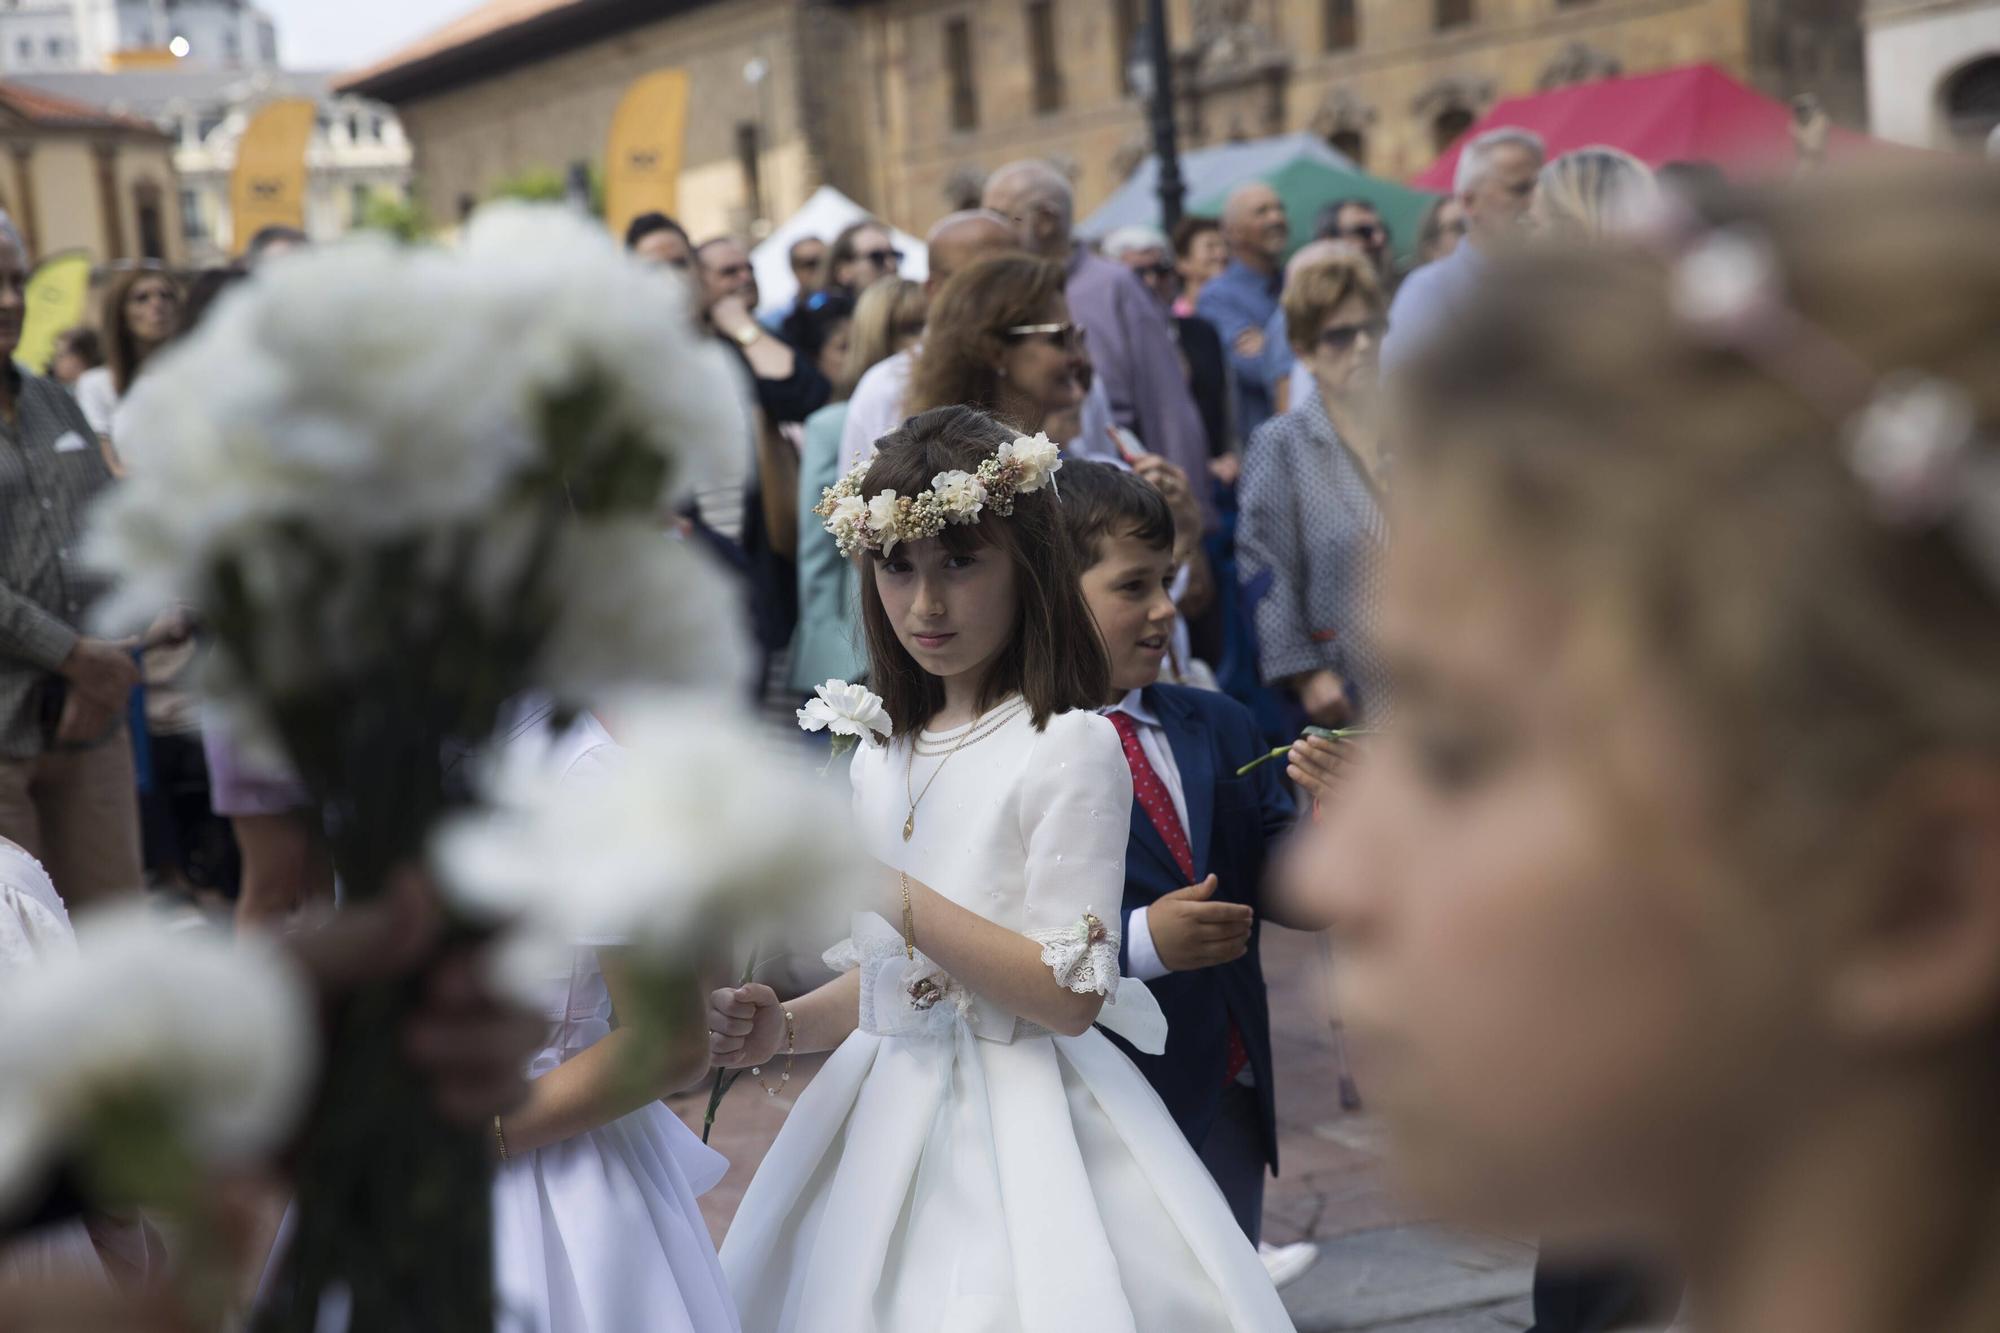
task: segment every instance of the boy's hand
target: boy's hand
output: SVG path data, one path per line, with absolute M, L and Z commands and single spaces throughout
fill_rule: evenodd
M 1287 773 L 1289 778 L 1315 802 L 1324 802 L 1330 798 L 1343 780 L 1351 753 L 1349 749 L 1351 742 L 1338 743 L 1315 736 L 1305 736 L 1295 743 L 1287 756 Z
M 1219 882 L 1213 873 L 1202 882 L 1165 895 L 1147 908 L 1146 922 L 1161 962 L 1172 971 L 1188 971 L 1232 962 L 1247 952 L 1253 920 L 1252 908 L 1244 904 L 1211 901 Z

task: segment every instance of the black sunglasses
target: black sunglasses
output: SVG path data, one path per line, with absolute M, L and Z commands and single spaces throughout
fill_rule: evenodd
M 1340 233 L 1343 238 L 1367 244 L 1376 243 L 1385 238 L 1386 232 L 1379 224 L 1361 223 L 1344 228 Z
M 1365 333 L 1376 345 L 1381 342 L 1388 329 L 1388 320 L 1378 317 L 1358 324 L 1337 325 L 1322 330 L 1317 339 L 1318 344 L 1326 350 L 1337 353 L 1349 351 Z
M 898 266 L 904 257 L 904 253 L 898 249 L 888 248 L 855 253 L 855 258 L 870 263 L 880 270 L 887 270 Z

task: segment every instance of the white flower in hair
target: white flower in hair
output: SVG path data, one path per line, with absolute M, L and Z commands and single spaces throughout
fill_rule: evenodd
M 1021 477 L 1014 488 L 1016 493 L 1032 493 L 1051 483 L 1055 474 L 1062 466 L 1059 447 L 1045 433 L 1039 432 L 1032 437 L 1019 437 L 1000 446 L 994 459 L 1003 466 L 1011 462 L 1018 465 Z
M 836 737 L 847 737 L 857 741 L 872 738 L 879 741 L 887 738 L 893 727 L 882 699 L 864 686 L 835 679 L 830 679 L 815 689 L 815 697 L 796 713 L 801 729 L 809 732 L 828 731 Z
M 976 475 L 958 470 L 939 473 L 933 478 L 932 488 L 944 510 L 956 521 L 963 523 L 977 519 L 989 495 L 985 485 Z
M 868 527 L 880 535 L 882 553 L 887 556 L 902 538 L 897 530 L 898 494 L 894 489 L 886 489 L 866 502 L 865 514 Z
M 1928 523 L 1944 516 L 1956 502 L 1976 430 L 1976 407 L 1964 389 L 1946 380 L 1913 372 L 1888 377 L 1848 425 L 1850 465 L 1865 485 L 1884 518 L 1899 523 Z
M 1701 329 L 1729 329 L 1753 320 L 1770 309 L 1777 297 L 1778 270 L 1776 256 L 1767 240 L 1743 229 L 1724 229 L 1707 234 L 1679 260 L 1672 278 L 1671 300 L 1677 317 Z

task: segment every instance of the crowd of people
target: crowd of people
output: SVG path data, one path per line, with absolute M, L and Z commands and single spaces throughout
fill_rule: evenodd
M 878 893 L 816 977 L 714 988 L 702 1033 L 634 1097 L 608 1073 L 622 979 L 612 951 L 572 968 L 555 1035 L 468 983 L 440 1016 L 480 1052 L 482 1096 L 458 1098 L 496 1140 L 499 1279 L 506 1306 L 535 1329 L 1290 1328 L 1277 1290 L 1315 1261 L 1312 1247 L 1263 1245 L 1263 1185 L 1280 1164 L 1262 927 L 1332 932 L 1342 1019 L 1410 1190 L 1440 1213 L 1545 1239 L 1536 1300 L 1545 1333 L 1693 1321 L 1718 1333 L 1969 1333 L 2000 1320 L 1991 1043 L 2000 1003 L 2000 283 L 1989 235 L 2000 185 L 1973 165 L 1925 163 L 1740 192 L 1697 163 L 1658 172 L 1614 148 L 1550 155 L 1534 133 L 1506 127 L 1465 145 L 1451 192 L 1404 238 L 1363 198 L 1328 202 L 1301 248 L 1275 189 L 1243 183 L 1217 217 L 1079 238 L 1069 180 L 1039 160 L 995 170 L 979 204 L 933 225 L 921 284 L 879 219 L 791 244 L 795 298 L 766 310 L 747 247 L 647 213 L 622 238 L 634 261 L 679 271 L 699 327 L 734 356 L 747 425 L 735 468 L 685 498 L 674 524 L 734 585 L 762 656 L 742 692 L 782 717 L 823 681 L 863 682 L 885 701 L 893 733 L 853 761 L 856 836 L 884 869 Z M 333 895 L 333 867 L 308 793 L 243 761 L 188 700 L 189 624 L 169 615 L 138 645 L 93 638 L 75 546 L 90 500 L 134 466 L 117 448 L 127 391 L 218 292 L 305 238 L 274 234 L 229 274 L 128 272 L 106 288 L 102 327 L 63 335 L 48 379 L 8 368 L 0 474 L 0 887 L 46 917 L 155 881 L 233 894 L 240 928 L 274 927 Z M 656 1098 L 725 1067 L 766 1077 L 814 1052 L 831 1056 L 793 1107 L 717 1251 L 694 1202 L 723 1166 Z M 18 334 L 24 246 L 0 230 L 0 339 Z M 336 996 L 358 968 L 340 935 L 299 965 Z M 616 747 L 615 730 L 586 715 L 561 736 L 566 767 Z M 398 946 L 368 967 L 458 967 Z

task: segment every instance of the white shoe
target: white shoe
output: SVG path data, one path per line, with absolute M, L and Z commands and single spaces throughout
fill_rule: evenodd
M 1299 1278 L 1313 1266 L 1320 1254 L 1317 1245 L 1310 1242 L 1300 1242 L 1283 1246 L 1261 1243 L 1257 1249 L 1275 1287 L 1283 1288 Z

